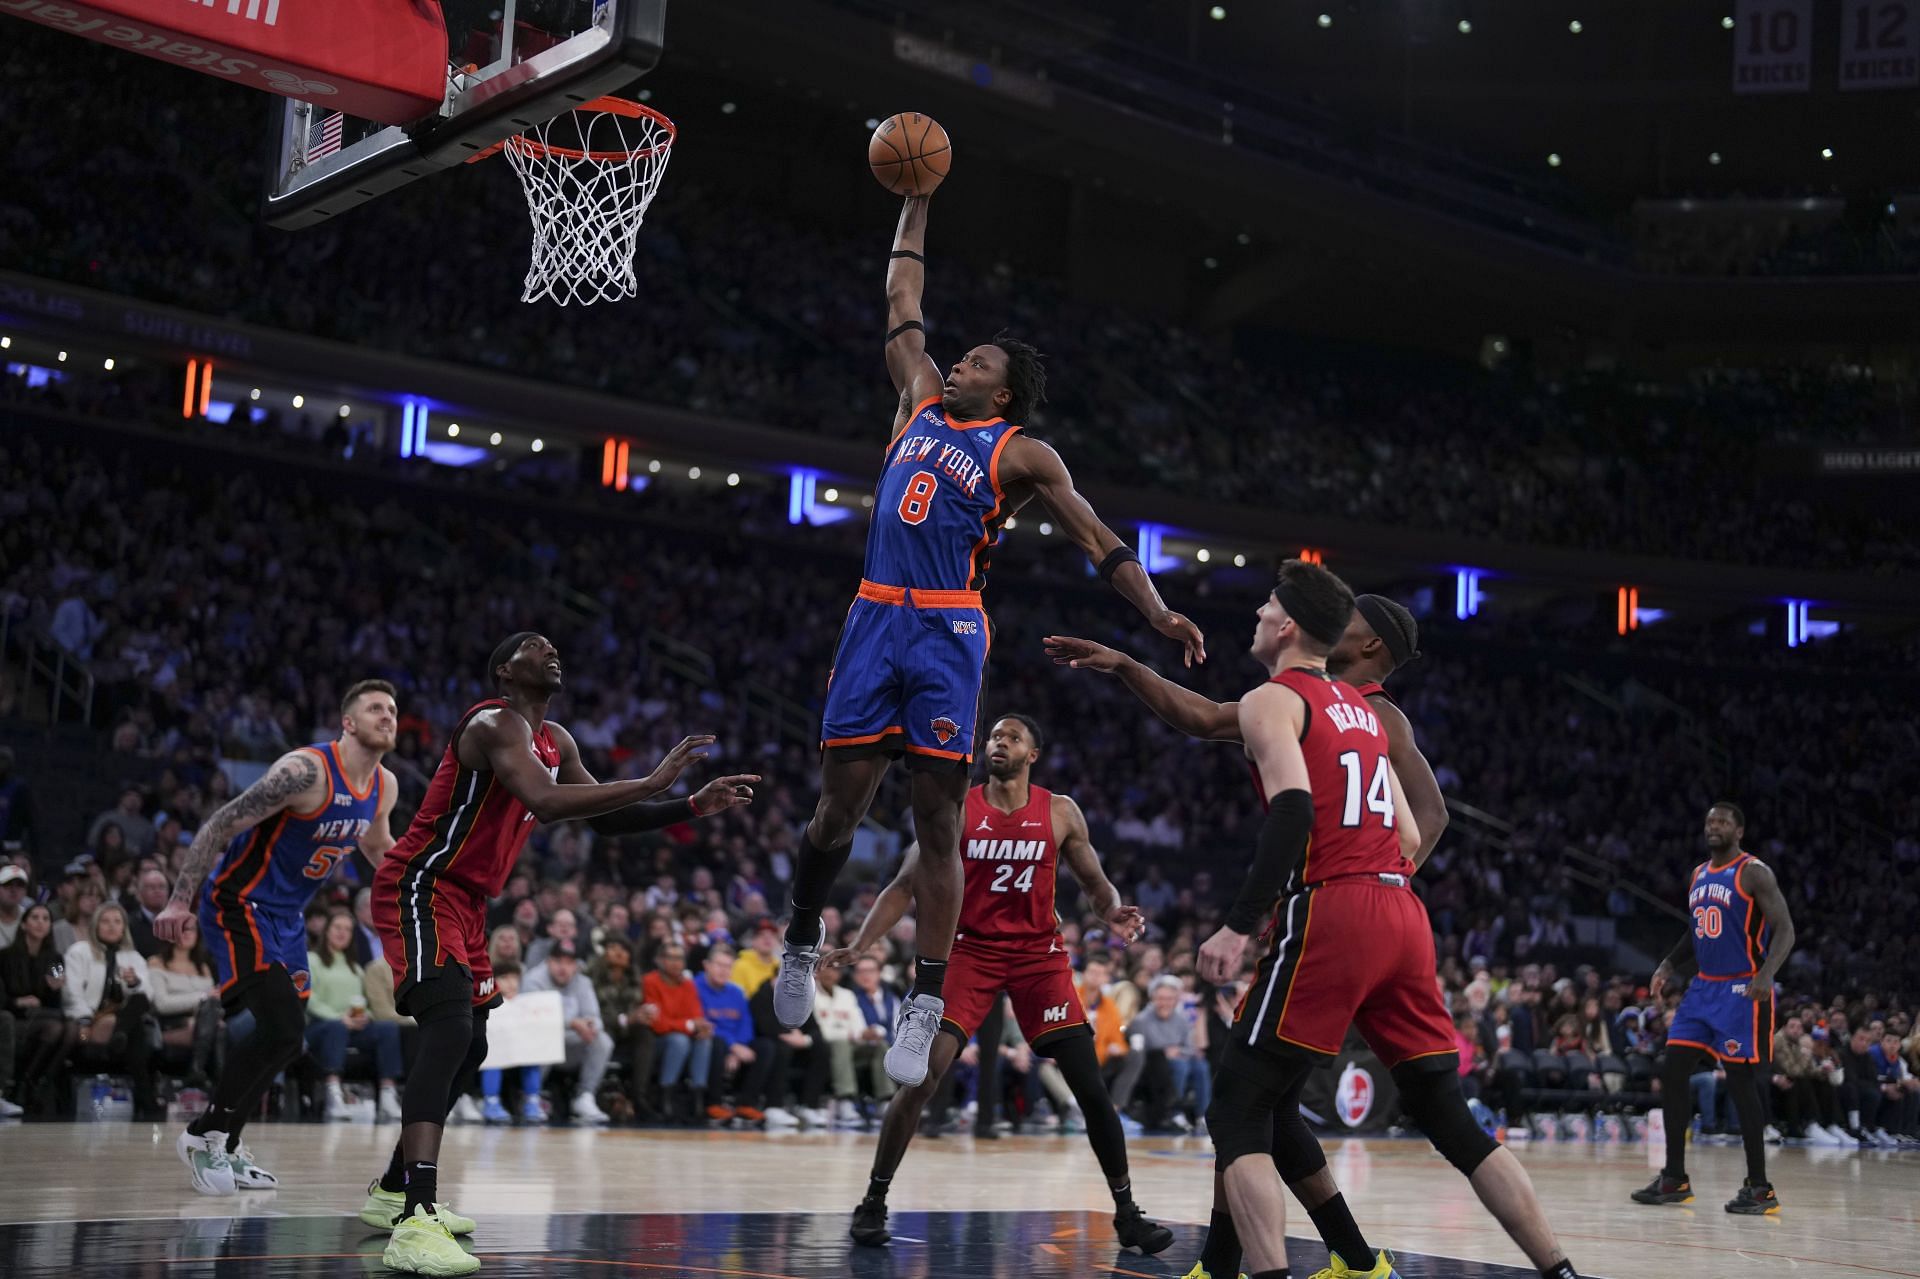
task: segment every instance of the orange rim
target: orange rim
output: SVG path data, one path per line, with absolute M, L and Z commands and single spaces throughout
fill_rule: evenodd
M 664 135 L 648 147 L 630 150 L 595 151 L 552 145 L 526 135 L 516 135 L 477 152 L 465 162 L 472 163 L 492 156 L 509 147 L 523 155 L 536 158 L 550 156 L 597 163 L 621 163 L 662 154 L 671 148 L 677 132 L 675 124 L 662 113 L 639 102 L 606 95 L 581 104 L 574 111 L 610 114 L 632 119 L 648 119 L 664 131 Z

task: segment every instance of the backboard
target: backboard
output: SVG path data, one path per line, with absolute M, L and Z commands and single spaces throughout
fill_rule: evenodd
M 382 125 L 316 103 L 274 98 L 270 134 L 272 160 L 265 203 L 266 221 L 284 229 L 308 227 L 417 179 L 464 162 L 498 143 L 589 101 L 623 89 L 655 67 L 663 47 L 665 0 L 443 0 L 451 51 L 446 99 L 438 112 L 406 125 Z

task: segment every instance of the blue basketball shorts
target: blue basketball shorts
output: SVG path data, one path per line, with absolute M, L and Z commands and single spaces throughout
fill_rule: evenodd
M 224 997 L 232 992 L 236 983 L 278 964 L 285 968 L 300 998 L 308 997 L 310 986 L 307 940 L 303 911 L 292 907 L 263 904 L 210 893 L 203 897 L 198 913 L 204 942 L 211 956 L 218 988 Z
M 1769 1059 L 1775 1027 L 1775 1001 L 1772 995 L 1756 1003 L 1745 996 L 1749 978 L 1695 978 L 1685 993 L 1669 1028 L 1668 1044 L 1701 1048 L 1723 1062 L 1756 1063 Z
M 911 765 L 968 767 L 972 760 L 990 638 L 988 620 L 977 592 L 908 590 L 863 581 L 838 640 L 820 732 L 823 748 L 853 754 L 907 755 Z

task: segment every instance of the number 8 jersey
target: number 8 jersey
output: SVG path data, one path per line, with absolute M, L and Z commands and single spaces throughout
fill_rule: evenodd
M 872 583 L 934 591 L 979 591 L 984 585 L 990 548 L 996 542 L 1006 513 L 998 478 L 999 459 L 1006 445 L 1021 428 L 997 419 L 958 422 L 947 415 L 937 397 L 922 402 L 889 447 L 885 466 L 876 487 L 874 512 L 868 538 L 864 577 Z

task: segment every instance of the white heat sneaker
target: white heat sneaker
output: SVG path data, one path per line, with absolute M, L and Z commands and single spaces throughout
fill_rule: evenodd
M 900 1006 L 893 1043 L 885 1054 L 884 1065 L 887 1074 L 895 1083 L 905 1087 L 915 1087 L 924 1082 L 928 1074 L 930 1049 L 939 1030 L 945 1000 L 931 996 L 914 993 Z
M 233 1196 L 237 1191 L 226 1147 L 227 1133 L 210 1132 L 200 1137 L 183 1130 L 176 1142 L 177 1152 L 190 1171 L 194 1188 L 201 1194 L 217 1197 Z
M 773 1004 L 777 1019 L 784 1028 L 793 1029 L 803 1026 L 812 1012 L 816 990 L 815 973 L 826 942 L 826 928 L 823 920 L 820 925 L 820 942 L 812 946 L 797 946 L 790 942 L 785 943 L 780 966 L 774 978 Z
M 377 1123 L 397 1123 L 402 1121 L 402 1112 L 400 1098 L 397 1090 L 393 1084 L 384 1084 L 379 1089 L 377 1105 Z
M 582 1092 L 575 1095 L 572 1101 L 571 1112 L 574 1123 L 597 1126 L 610 1123 L 610 1117 L 598 1106 L 593 1094 Z

